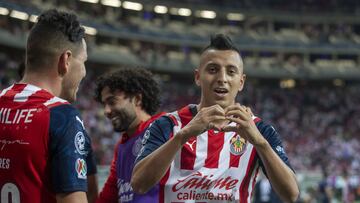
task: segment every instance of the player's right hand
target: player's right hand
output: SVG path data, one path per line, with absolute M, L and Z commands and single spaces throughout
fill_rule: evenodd
M 196 115 L 182 130 L 187 138 L 197 136 L 201 134 L 205 131 L 211 129 L 218 130 L 220 131 L 224 126 L 228 124 L 228 119 L 226 119 L 225 115 L 225 111 L 219 104 L 208 107 L 205 107 L 198 111 Z

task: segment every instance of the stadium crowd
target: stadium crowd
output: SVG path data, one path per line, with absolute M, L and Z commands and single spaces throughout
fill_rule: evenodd
M 348 199 L 360 199 L 360 158 L 358 154 L 360 147 L 360 83 L 351 82 L 340 86 L 334 86 L 329 82 L 322 84 L 297 84 L 296 88 L 281 89 L 275 81 L 269 82 L 250 80 L 246 83 L 245 90 L 237 99 L 240 103 L 250 106 L 255 114 L 274 125 L 282 137 L 285 147 L 294 169 L 301 172 L 314 171 L 328 174 L 323 181 L 333 189 L 334 196 L 340 196 L 346 194 Z M 345 44 L 351 47 L 360 46 L 360 26 L 355 24 L 306 24 L 285 26 L 277 23 L 271 24 L 277 33 L 269 33 L 267 21 L 246 27 L 247 19 L 240 25 L 220 22 L 220 25 L 204 27 L 194 20 L 190 22 L 184 20 L 180 21 L 160 17 L 147 11 L 135 15 L 119 14 L 112 8 L 78 1 L 38 0 L 36 5 L 28 1 L 12 1 L 12 2 L 29 9 L 30 12 L 39 10 L 39 5 L 56 5 L 62 8 L 77 10 L 84 19 L 91 19 L 90 15 L 101 16 L 95 20 L 101 20 L 103 27 L 116 29 L 120 27 L 131 32 L 145 31 L 150 35 L 161 35 L 160 27 L 177 37 L 190 33 L 198 35 L 197 27 L 203 29 L 216 30 L 220 27 L 228 34 L 254 40 L 270 39 L 272 43 L 293 40 L 306 44 L 310 43 L 316 46 Z M 88 36 L 89 49 L 106 47 L 135 57 L 135 61 L 140 61 L 154 67 L 158 64 L 168 64 L 184 61 L 181 65 L 190 69 L 198 61 L 198 48 L 183 46 L 176 46 L 135 40 L 112 38 L 108 36 Z M 76 105 L 82 112 L 82 116 L 93 143 L 98 165 L 109 165 L 112 159 L 114 146 L 119 139 L 119 134 L 113 132 L 112 126 L 104 116 L 102 108 L 93 98 L 95 84 L 93 82 L 98 75 L 103 73 L 96 68 L 89 68 L 87 72 L 87 76 L 82 83 Z M 282 11 L 311 12 L 323 12 L 358 13 L 360 9 L 360 2 L 352 0 L 314 1 L 310 0 L 302 1 L 298 0 L 294 1 L 278 0 L 274 1 L 264 0 L 242 0 L 237 2 L 238 6 L 244 8 L 273 9 Z M 199 100 L 199 89 L 193 85 L 192 79 L 181 81 L 173 76 L 157 76 L 162 88 L 161 111 L 172 111 L 185 104 Z M 248 59 L 255 61 L 254 67 L 258 67 L 257 63 L 261 63 L 262 57 L 274 59 L 271 63 L 290 71 L 299 69 L 304 70 L 305 54 L 286 53 L 282 55 L 275 53 L 244 53 L 244 62 Z M 15 54 L 5 54 L 0 51 L 0 90 L 19 79 L 17 70 L 20 62 L 24 59 Z M 32 23 L 0 14 L 0 31 L 5 31 L 18 38 L 24 38 Z M 309 188 L 304 196 L 304 202 L 318 202 L 318 188 Z M 324 54 L 310 54 L 309 60 L 312 64 L 318 59 L 331 59 L 334 55 Z M 349 59 L 358 65 L 359 61 L 358 56 L 353 54 L 343 55 L 339 54 L 336 59 Z M 281 31 L 284 27 L 295 33 L 295 38 L 287 37 Z M 205 0 L 187 0 L 183 3 L 203 3 Z M 222 1 L 225 6 L 229 4 L 233 5 L 234 1 Z M 147 32 L 149 27 L 154 28 L 155 32 Z M 219 1 L 211 1 L 216 7 Z M 188 29 L 176 29 L 186 25 Z M 0 6 L 7 2 L 0 0 Z M 178 27 L 172 26 L 177 23 Z M 259 56 L 254 60 L 255 55 Z

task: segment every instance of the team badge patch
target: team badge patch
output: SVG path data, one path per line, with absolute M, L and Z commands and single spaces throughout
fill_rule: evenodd
M 84 134 L 82 132 L 78 132 L 75 137 L 74 142 L 77 152 L 81 155 L 83 155 L 87 153 L 87 151 L 85 149 L 85 144 L 86 140 Z
M 142 139 L 140 138 L 138 138 L 135 142 L 132 148 L 132 152 L 135 157 L 137 157 L 142 147 Z
M 78 158 L 76 161 L 75 168 L 78 175 L 78 178 L 82 179 L 86 179 L 87 177 L 87 168 L 85 160 L 83 159 Z
M 237 134 L 233 136 L 230 141 L 230 152 L 234 155 L 241 155 L 245 152 L 247 144 L 246 140 L 239 135 L 237 135 Z

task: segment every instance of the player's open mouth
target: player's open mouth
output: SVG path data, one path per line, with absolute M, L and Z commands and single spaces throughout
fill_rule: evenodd
M 224 97 L 229 91 L 225 88 L 215 88 L 214 91 L 215 92 L 217 96 L 222 97 Z
M 112 123 L 116 122 L 116 120 L 120 119 L 118 118 L 120 117 L 116 116 L 111 118 L 111 122 L 114 122 Z

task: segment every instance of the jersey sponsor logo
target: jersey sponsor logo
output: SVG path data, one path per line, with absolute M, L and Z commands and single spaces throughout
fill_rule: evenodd
M 87 177 L 87 168 L 86 163 L 84 159 L 78 158 L 76 161 L 75 168 L 78 175 L 78 178 L 82 179 L 86 179 Z
M 194 151 L 194 143 L 195 145 L 197 140 L 196 139 L 192 141 L 193 142 L 187 141 L 186 144 L 187 145 L 190 147 L 191 151 Z
M 178 179 L 176 183 L 172 187 L 172 192 L 176 193 L 177 200 L 220 200 L 233 201 L 235 197 L 234 198 L 234 194 L 237 190 L 237 184 L 240 180 L 234 179 L 230 176 L 222 177 L 215 179 L 211 173 L 206 175 L 198 171 L 188 176 L 183 179 Z
M 117 182 L 118 192 L 118 198 L 119 202 L 128 202 L 133 200 L 134 196 L 133 190 L 129 182 L 125 181 L 126 180 L 120 179 L 118 178 Z
M 76 120 L 80 123 L 83 129 L 85 130 L 85 128 L 82 120 L 77 116 L 76 115 Z
M 242 155 L 246 150 L 247 144 L 246 140 L 239 135 L 237 135 L 237 134 L 233 136 L 230 141 L 230 152 L 234 155 L 239 156 L 237 155 Z
M 3 139 L 1 140 L 0 141 L 0 149 L 1 151 L 5 149 L 4 148 L 8 145 L 12 145 L 16 144 L 21 145 L 27 145 L 31 144 L 22 140 L 9 140 Z
M 150 130 L 146 130 L 143 137 L 142 142 L 143 145 L 145 145 L 150 136 Z
M 279 153 L 285 153 L 285 151 L 283 147 L 281 146 L 277 146 L 276 149 Z
M 83 155 L 87 154 L 87 151 L 85 149 L 85 144 L 86 140 L 84 134 L 82 132 L 78 132 L 75 137 L 74 142 L 76 149 L 79 154 Z
M 137 157 L 142 147 L 142 140 L 143 139 L 139 138 L 134 142 L 132 149 L 132 152 L 135 157 Z
M 178 182 L 173 185 L 172 189 L 173 193 L 183 189 L 195 189 L 203 190 L 220 189 L 231 190 L 235 188 L 239 180 L 235 179 L 234 179 L 230 176 L 226 177 L 222 177 L 217 179 L 213 179 L 212 180 L 213 176 L 212 174 L 208 175 L 204 175 L 200 172 L 198 171 L 183 179 L 179 179 L 176 181 Z
M 181 201 L 182 203 L 182 200 L 201 200 L 202 203 L 205 200 L 215 201 L 219 201 L 223 202 L 224 201 L 228 202 L 232 202 L 235 200 L 235 196 L 234 193 L 236 193 L 236 190 L 234 190 L 230 193 L 220 193 L 208 192 L 204 192 L 192 190 L 189 192 L 179 192 L 177 195 L 177 199 Z
M 0 123 L 3 124 L 14 124 L 27 123 L 31 123 L 35 112 L 39 110 L 35 108 L 31 109 L 18 109 L 16 110 L 8 108 L 1 108 L 0 111 Z

